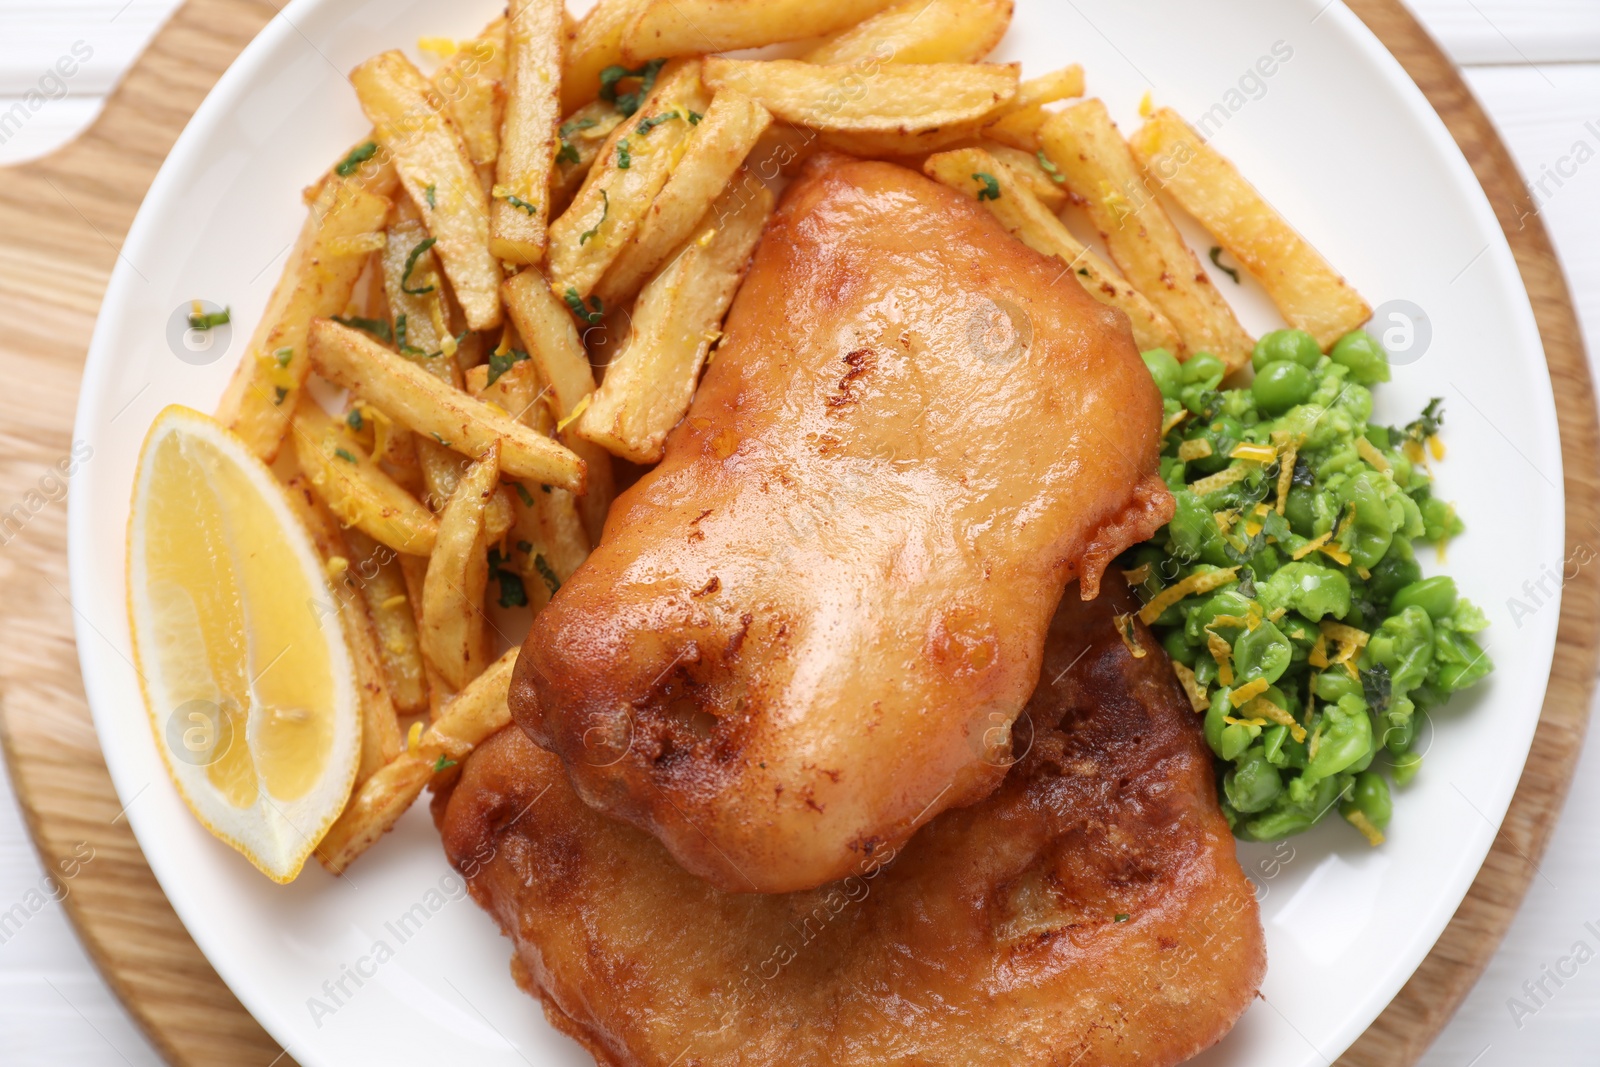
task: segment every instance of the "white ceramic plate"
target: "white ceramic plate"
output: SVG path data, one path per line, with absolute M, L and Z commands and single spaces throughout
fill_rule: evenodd
M 1282 211 L 1376 304 L 1403 300 L 1427 316 L 1378 398 L 1379 420 L 1403 424 L 1433 395 L 1446 397 L 1449 458 L 1439 471 L 1440 494 L 1457 501 L 1470 531 L 1452 547 L 1449 571 L 1494 622 L 1486 637 L 1498 668 L 1487 686 L 1438 715 L 1421 778 L 1400 796 L 1388 844 L 1372 851 L 1337 820 L 1284 844 L 1242 847 L 1242 862 L 1260 885 L 1270 962 L 1262 999 L 1204 1063 L 1290 1067 L 1330 1062 L 1369 1024 L 1430 949 L 1479 868 L 1515 789 L 1543 699 L 1556 630 L 1559 590 L 1526 591 L 1559 567 L 1564 543 L 1561 457 L 1551 388 L 1528 300 L 1490 208 L 1466 164 L 1421 93 L 1349 11 L 1323 0 L 1161 0 L 1108 4 L 1022 0 L 1002 53 L 1034 74 L 1077 60 L 1127 129 L 1146 89 L 1198 122 Z M 387 1063 L 586 1064 L 587 1056 L 552 1030 L 508 976 L 509 947 L 446 865 L 423 804 L 341 881 L 313 866 L 290 888 L 272 885 L 193 821 L 166 777 L 139 698 L 124 612 L 123 533 L 135 455 L 151 418 L 168 402 L 212 410 L 274 283 L 304 214 L 297 192 L 367 129 L 344 74 L 365 57 L 436 34 L 468 36 L 500 7 L 492 0 L 294 0 L 246 51 L 204 103 L 161 171 L 130 233 L 103 308 L 88 364 L 75 435 L 94 449 L 70 488 L 70 556 L 79 649 L 95 722 L 116 786 L 149 862 L 194 939 L 248 1009 L 305 1067 Z M 194 297 L 232 307 L 237 327 L 210 352 L 194 353 L 168 342 L 172 317 Z M 1279 325 L 1259 291 L 1217 278 L 1252 330 Z

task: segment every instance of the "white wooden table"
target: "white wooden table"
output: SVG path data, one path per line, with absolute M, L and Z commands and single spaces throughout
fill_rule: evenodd
M 1468 81 L 1499 127 L 1528 179 L 1565 266 L 1593 358 L 1600 350 L 1600 0 L 1408 0 L 1453 57 L 1467 68 Z M 1591 732 L 1563 818 L 1518 919 L 1481 981 L 1423 1061 L 1426 1067 L 1589 1067 L 1600 1062 L 1600 848 L 1600 730 Z M 86 959 L 59 905 L 51 903 L 19 924 L 6 913 L 47 886 L 0 764 L 0 1061 L 18 1067 L 153 1065 L 161 1063 Z M 92 120 L 102 100 L 178 0 L 0 0 L 0 165 L 44 154 Z M 33 89 L 53 98 L 22 121 L 4 118 Z M 78 69 L 58 85 L 47 73 L 66 55 Z

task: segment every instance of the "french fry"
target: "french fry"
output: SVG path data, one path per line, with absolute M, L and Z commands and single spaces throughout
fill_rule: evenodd
M 1016 97 L 992 116 L 983 133 L 986 137 L 1022 151 L 1033 153 L 1040 148 L 1039 136 L 1044 124 L 1055 112 L 1046 109 L 1043 105 L 1083 95 L 1085 88 L 1084 70 L 1078 63 L 1021 83 Z
M 701 371 L 772 208 L 772 196 L 765 186 L 756 185 L 751 192 L 733 188 L 713 207 L 680 252 L 644 289 L 635 305 L 633 330 L 577 424 L 581 435 L 621 457 L 644 464 L 660 460 L 666 435 L 687 411 Z
M 905 0 L 835 35 L 804 56 L 805 61 L 822 64 L 849 64 L 873 61 L 893 63 L 973 63 L 988 55 L 1005 35 L 1013 16 L 1014 0 Z
M 757 4 L 746 0 L 649 0 L 623 34 L 622 47 L 625 62 L 638 63 L 656 57 L 731 51 L 823 36 L 840 31 L 887 8 L 895 0 L 763 0 Z
M 503 289 L 507 310 L 555 402 L 557 418 L 568 421 L 596 388 L 590 359 L 567 309 L 537 271 L 524 271 L 506 282 Z M 615 491 L 610 453 L 570 431 L 564 442 L 585 461 L 588 477 L 588 491 L 576 500 L 590 544 L 597 544 Z
M 358 529 L 352 528 L 343 532 L 351 552 L 350 568 L 373 628 L 388 690 L 396 712 L 408 716 L 423 714 L 428 710 L 428 693 L 415 618 L 398 554 L 372 539 Z
M 479 168 L 492 167 L 497 161 L 501 147 L 501 129 L 505 108 L 505 92 L 502 86 L 507 74 L 507 39 L 506 18 L 495 19 L 477 38 L 466 42 L 442 63 L 431 79 L 453 122 L 462 135 L 473 163 Z
M 1069 205 L 1070 198 L 1066 190 L 1064 177 L 1058 173 L 1052 174 L 1045 166 L 1039 155 L 985 139 L 978 145 L 1001 163 L 1016 181 L 1024 187 L 1051 212 L 1059 213 Z
M 561 84 L 563 114 L 569 115 L 597 99 L 601 86 L 600 75 L 606 68 L 623 65 L 622 39 L 625 31 L 643 9 L 646 0 L 599 0 L 567 35 Z
M 461 371 L 455 356 L 456 342 L 450 333 L 442 291 L 436 286 L 424 293 L 413 292 L 427 287 L 425 279 L 436 278 L 438 262 L 418 210 L 407 198 L 396 207 L 387 234 L 387 243 L 382 256 L 385 295 L 390 309 L 393 340 L 400 354 L 429 372 L 459 388 Z
M 322 559 L 337 604 L 328 607 L 339 612 L 352 656 L 362 718 L 361 752 L 356 780 L 358 786 L 395 758 L 400 750 L 401 736 L 374 625 L 359 594 L 357 576 L 352 567 L 352 551 L 337 524 L 302 475 L 295 476 L 285 485 L 286 494 Z M 322 605 L 313 605 L 321 613 Z
M 662 189 L 694 129 L 688 118 L 689 112 L 703 113 L 708 108 L 708 95 L 701 84 L 699 61 L 670 63 L 636 113 L 612 132 L 571 205 L 549 228 L 549 278 L 559 294 L 572 290 L 578 298 L 587 298 L 635 233 L 657 193 Z M 678 118 L 657 121 L 676 111 Z
M 518 653 L 515 648 L 504 654 L 442 708 L 440 716 L 421 734 L 416 745 L 407 747 L 399 756 L 356 790 L 345 810 L 320 842 L 315 853 L 324 867 L 334 874 L 343 874 L 351 863 L 394 826 L 436 773 L 449 769 L 449 765 L 465 759 L 479 744 L 512 722 L 508 704 L 509 688 Z
M 989 190 L 979 176 L 993 177 L 998 195 L 979 200 L 1012 234 L 1037 251 L 1058 258 L 1073 277 L 1095 300 L 1123 311 L 1128 316 L 1135 340 L 1142 352 L 1158 347 L 1181 352 L 1181 340 L 1170 322 L 1108 264 L 1074 237 L 1057 216 L 1030 192 L 1001 161 L 983 149 L 960 149 L 928 157 L 923 171 L 939 182 L 975 198 Z
M 582 185 L 610 134 L 624 119 L 613 103 L 595 100 L 573 112 L 558 128 L 559 146 L 556 171 L 552 176 L 550 194 L 550 216 L 554 218 L 564 211 Z
M 433 552 L 439 527 L 433 515 L 377 466 L 361 446 L 309 396 L 302 399 L 295 412 L 292 433 L 295 456 L 305 476 L 342 525 L 356 527 L 396 551 L 422 556 Z
M 388 198 L 367 191 L 360 173 L 342 177 L 331 172 L 315 194 L 310 213 L 259 324 L 219 406 L 218 419 L 241 437 L 254 454 L 269 463 L 276 457 L 311 366 L 305 349 L 311 320 L 343 312 L 366 266 L 371 251 L 360 247 L 360 239 L 382 231 L 391 206 Z
M 511 0 L 508 10 L 508 80 L 501 143 L 491 207 L 490 249 L 494 256 L 508 263 L 525 264 L 538 263 L 544 256 L 550 213 L 550 184 L 557 152 L 563 39 L 563 0 Z
M 1130 145 L 1145 174 L 1199 221 L 1235 259 L 1261 283 L 1289 324 L 1312 334 L 1324 350 L 1371 317 L 1371 308 L 1315 248 L 1288 224 L 1226 158 L 1214 150 L 1174 110 L 1161 107 L 1130 140 Z
M 487 539 L 485 522 L 488 505 L 499 483 L 499 444 L 492 444 L 460 481 L 441 514 L 439 541 L 429 561 L 423 588 L 422 624 L 419 630 L 422 652 L 452 687 L 459 690 L 479 674 L 487 663 L 487 640 L 482 603 L 487 581 Z
M 489 250 L 489 202 L 464 138 L 451 121 L 431 83 L 399 52 L 386 52 L 358 66 L 350 76 L 363 109 L 376 128 L 378 140 L 393 154 L 401 181 L 418 209 L 426 208 L 425 219 L 445 272 L 471 328 L 478 331 L 498 326 L 502 314 L 498 298 L 500 267 Z
M 636 295 L 641 287 L 695 229 L 711 205 L 721 195 L 771 121 L 771 115 L 760 105 L 734 90 L 718 91 L 688 142 L 687 148 L 631 239 L 603 277 L 596 290 L 606 304 L 618 304 Z
M 530 479 L 581 493 L 585 483 L 585 463 L 566 448 L 456 390 L 358 332 L 327 320 L 316 320 L 310 333 L 310 353 L 319 372 L 335 384 L 354 390 L 402 424 L 467 456 L 481 455 L 495 440 L 502 442 L 502 467 L 513 477 Z
M 703 80 L 714 91 L 730 89 L 753 97 L 779 119 L 821 131 L 841 133 L 918 134 L 971 124 L 1015 97 L 1018 84 L 1017 65 L 967 64 L 822 65 L 793 60 L 749 61 L 713 57 L 705 60 Z
M 1103 103 L 1095 98 L 1072 106 L 1050 118 L 1041 131 L 1045 153 L 1066 178 L 1068 187 L 1081 199 L 1112 257 L 1128 280 L 1174 325 L 1188 354 L 1204 351 L 1218 356 L 1232 372 L 1248 362 L 1255 343 L 1234 315 L 1143 180 L 1134 157 L 1110 119 Z

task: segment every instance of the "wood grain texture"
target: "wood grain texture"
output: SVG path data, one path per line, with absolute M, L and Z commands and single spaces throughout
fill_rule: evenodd
M 229 994 L 184 931 L 144 862 L 109 781 L 84 701 L 67 598 L 64 506 L 45 501 L 15 536 L 0 535 L 0 725 L 14 782 L 46 869 L 59 873 L 87 844 L 95 856 L 72 877 L 66 907 L 101 971 L 165 1057 L 177 1065 L 291 1065 L 291 1061 Z M 267 0 L 191 0 L 153 42 L 87 135 L 51 158 L 6 173 L 8 194 L 0 209 L 0 373 L 28 387 L 0 391 L 0 513 L 50 488 L 40 480 L 71 449 L 70 427 L 90 332 L 122 239 L 151 180 L 183 125 L 227 64 L 277 11 Z M 1531 878 L 1563 801 L 1582 738 L 1597 662 L 1600 574 L 1588 567 L 1566 589 L 1550 692 L 1523 780 L 1486 866 L 1431 956 L 1368 1033 L 1339 1062 L 1355 1067 L 1411 1065 L 1445 1022 L 1497 947 Z M 1566 286 L 1537 215 L 1524 219 L 1529 200 L 1510 158 L 1450 63 L 1395 0 L 1353 0 L 1352 7 L 1383 38 L 1440 111 L 1482 182 L 1506 232 L 1533 300 L 1556 388 L 1566 470 L 1568 549 L 1589 537 L 1600 514 L 1594 459 L 1600 449 L 1591 384 Z

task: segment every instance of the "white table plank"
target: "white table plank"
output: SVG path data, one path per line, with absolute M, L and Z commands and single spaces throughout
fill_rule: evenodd
M 1404 0 L 1457 62 L 1465 65 L 1486 64 L 1547 64 L 1567 62 L 1600 61 L 1600 4 L 1593 0 Z

